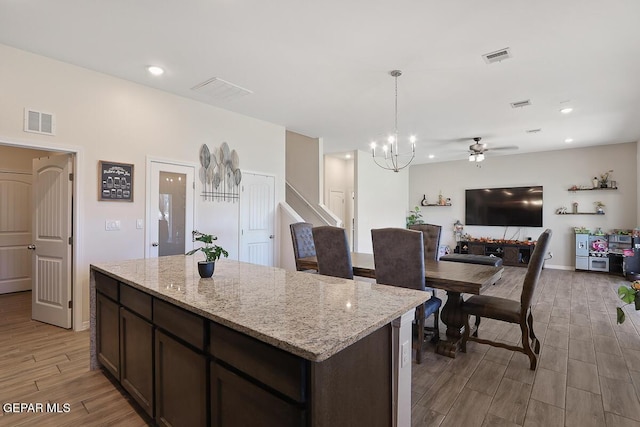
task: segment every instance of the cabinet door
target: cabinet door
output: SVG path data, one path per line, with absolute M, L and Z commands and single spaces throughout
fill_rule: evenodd
M 506 246 L 504 249 L 503 258 L 503 263 L 506 265 L 517 265 L 519 260 L 519 248 L 517 247 Z
M 147 414 L 153 417 L 154 404 L 153 399 L 153 325 L 124 308 L 120 307 L 120 338 L 121 384 L 139 404 Z
M 293 403 L 286 402 L 258 386 L 246 380 L 242 377 L 226 369 L 217 363 L 211 362 L 211 398 L 212 418 L 211 425 L 218 427 L 249 426 L 255 427 L 288 426 L 306 426 L 304 410 Z
M 207 364 L 205 356 L 199 353 L 165 334 L 159 330 L 155 331 L 155 343 L 156 421 L 159 425 L 170 426 L 205 426 L 207 422 Z
M 102 366 L 104 367 L 120 381 L 120 372 L 119 329 L 119 321 L 118 304 L 103 295 L 97 291 L 96 298 L 96 341 L 97 357 Z
M 470 243 L 469 246 L 469 252 L 470 254 L 479 255 L 485 255 L 485 245 L 483 244 L 478 244 Z

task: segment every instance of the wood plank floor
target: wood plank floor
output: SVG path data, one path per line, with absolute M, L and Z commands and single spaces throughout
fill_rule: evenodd
M 434 354 L 433 345 L 427 346 L 427 353 L 421 365 L 413 364 L 412 401 L 412 426 L 605 426 L 609 427 L 640 426 L 640 313 L 627 307 L 627 321 L 622 325 L 616 325 L 616 306 L 621 305 L 616 289 L 627 282 L 620 276 L 596 273 L 563 271 L 544 269 L 534 297 L 534 329 L 542 344 L 537 370 L 530 372 L 528 359 L 524 354 L 477 343 L 468 343 L 468 354 L 460 353 L 453 359 Z M 503 279 L 483 293 L 518 300 L 526 268 L 506 267 Z M 520 340 L 519 326 L 483 318 L 478 336 L 518 344 Z
M 616 294 L 617 287 L 625 282 L 622 277 L 605 274 L 544 270 L 534 300 L 535 330 L 542 343 L 541 355 L 536 372 L 528 370 L 528 359 L 522 354 L 469 342 L 469 352 L 452 359 L 435 354 L 432 346 L 428 346 L 422 365 L 413 364 L 412 405 L 412 422 L 414 426 L 601 426 L 613 427 L 640 426 L 640 312 L 627 311 L 628 319 L 624 325 L 616 325 L 614 308 L 620 303 Z M 0 413 L 0 426 L 120 426 L 142 426 L 146 424 L 131 404 L 100 371 L 89 371 L 89 332 L 75 333 L 30 320 L 31 293 L 0 295 L 0 403 L 70 403 L 70 413 Z M 485 293 L 518 300 L 525 269 L 507 267 L 502 279 Z M 479 335 L 514 343 L 520 341 L 518 326 L 483 320 Z

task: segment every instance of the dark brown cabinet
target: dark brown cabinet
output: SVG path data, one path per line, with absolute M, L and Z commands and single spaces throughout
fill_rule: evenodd
M 98 292 L 96 296 L 96 322 L 97 338 L 96 343 L 97 357 L 99 361 L 116 379 L 120 380 L 120 362 L 119 339 L 119 307 L 117 303 Z
M 305 410 L 295 404 L 280 398 L 218 364 L 211 361 L 211 400 L 212 416 L 211 425 L 217 427 L 245 426 L 264 427 L 279 426 L 283 427 L 292 426 L 302 427 L 306 425 Z
M 154 417 L 153 380 L 153 350 L 154 346 L 153 333 L 153 325 L 124 307 L 120 307 L 120 351 L 122 364 L 121 369 L 121 384 L 130 394 L 150 417 Z
M 506 241 L 504 243 L 499 241 L 463 241 L 458 243 L 456 251 L 460 253 L 466 253 L 476 255 L 481 255 L 501 257 L 503 260 L 503 265 L 512 266 L 527 266 L 534 249 L 535 245 L 526 242 Z
M 156 421 L 159 425 L 170 426 L 207 426 L 207 361 L 205 356 L 197 352 L 162 332 L 157 330 L 155 336 L 155 369 L 156 391 Z

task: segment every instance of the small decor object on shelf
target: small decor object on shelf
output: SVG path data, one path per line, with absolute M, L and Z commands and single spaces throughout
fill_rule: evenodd
M 599 186 L 599 181 L 597 177 L 594 177 L 592 180 L 593 189 L 594 188 L 598 188 Z
M 427 206 L 427 203 L 426 194 L 424 194 L 420 204 L 422 205 L 420 206 Z
M 420 218 L 422 218 L 422 215 L 418 206 L 417 205 L 414 209 L 409 211 L 409 215 L 406 218 L 406 223 L 407 229 L 410 225 L 419 224 L 424 224 L 424 221 Z
M 561 207 L 556 210 L 556 214 L 567 214 L 567 208 L 565 207 Z
M 625 306 L 633 303 L 636 310 L 640 310 L 640 281 L 636 280 L 629 286 L 623 285 L 618 288 L 618 295 L 622 301 L 626 303 Z M 625 319 L 625 314 L 623 310 L 624 305 L 623 307 L 616 307 L 617 315 L 617 323 L 620 324 L 624 323 Z
M 610 176 L 613 172 L 613 170 L 610 170 L 600 175 L 600 188 L 607 188 Z
M 594 204 L 596 208 L 596 213 L 599 214 L 604 214 L 604 210 L 602 209 L 606 206 L 600 201 L 595 201 Z
M 209 278 L 213 275 L 215 268 L 215 263 L 221 256 L 228 257 L 228 252 L 220 246 L 213 244 L 213 240 L 217 240 L 217 237 L 194 230 L 192 234 L 194 241 L 204 242 L 205 246 L 194 249 L 186 253 L 186 255 L 192 255 L 199 251 L 203 252 L 205 255 L 205 261 L 198 261 L 198 271 L 201 278 Z
M 573 202 L 572 206 L 573 210 L 573 212 L 574 214 L 578 213 L 578 204 L 577 202 Z

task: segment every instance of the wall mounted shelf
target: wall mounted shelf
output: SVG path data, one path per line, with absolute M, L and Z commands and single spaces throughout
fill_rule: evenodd
M 430 204 L 422 205 L 420 206 L 427 207 L 441 207 L 452 206 L 452 204 L 450 203 L 448 204 L 441 205 L 439 204 Z
M 557 215 L 605 215 L 605 213 L 587 212 L 579 212 L 575 213 L 557 213 Z
M 614 190 L 618 190 L 618 187 L 612 188 L 613 187 L 609 187 L 603 188 L 598 187 L 596 188 L 586 188 L 568 189 L 567 191 L 571 192 L 586 191 L 600 191 Z

